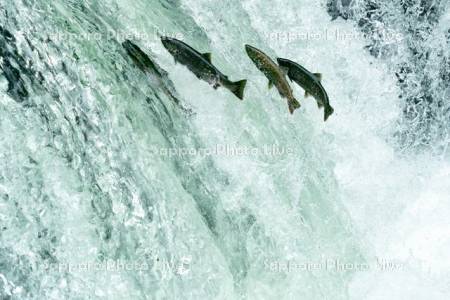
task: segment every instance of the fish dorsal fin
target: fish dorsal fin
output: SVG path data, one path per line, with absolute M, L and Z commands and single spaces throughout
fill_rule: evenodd
M 273 82 L 269 80 L 268 84 L 268 88 L 271 89 L 273 86 Z
M 319 81 L 323 80 L 322 79 L 322 74 L 320 73 L 313 73 L 313 75 L 317 78 L 318 78 Z
M 211 53 L 204 53 L 202 54 L 203 58 L 204 58 L 210 63 L 212 63 L 211 57 Z
M 306 98 L 310 96 L 310 95 L 306 90 L 304 96 Z

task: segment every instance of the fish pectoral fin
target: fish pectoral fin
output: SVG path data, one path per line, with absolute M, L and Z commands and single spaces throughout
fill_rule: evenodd
M 202 56 L 210 63 L 212 63 L 211 53 L 203 53 Z
M 280 66 L 280 69 L 285 76 L 288 75 L 289 69 L 288 67 Z
M 317 101 L 318 107 L 320 110 L 323 106 L 324 108 L 324 105 L 322 101 Z
M 268 85 L 269 90 L 273 87 L 273 83 L 274 82 L 270 81 L 269 80 Z
M 289 100 L 288 101 L 288 105 L 290 114 L 294 114 L 292 113 L 297 109 L 301 107 L 300 103 L 294 98 Z
M 322 79 L 322 74 L 320 73 L 313 73 L 313 75 L 317 78 L 318 78 L 319 81 L 323 80 Z

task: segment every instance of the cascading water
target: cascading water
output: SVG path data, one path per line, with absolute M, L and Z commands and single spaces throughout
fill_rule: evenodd
M 450 214 L 449 117 L 449 56 L 450 4 L 444 1 L 395 1 L 231 0 L 143 0 L 63 1 L 5 0 L 0 5 L 0 299 L 447 299 L 450 295 Z M 267 89 L 267 79 L 257 70 L 245 52 L 244 44 L 254 45 L 273 57 L 285 57 L 298 62 L 313 72 L 320 72 L 335 112 L 326 123 L 313 98 L 303 98 L 303 90 L 292 82 L 293 91 L 303 106 L 290 116 L 286 102 L 274 89 Z M 245 100 L 241 101 L 223 87 L 215 90 L 172 59 L 159 40 L 162 35 L 180 39 L 202 52 L 211 52 L 213 64 L 235 81 L 246 78 Z M 128 39 L 140 47 L 155 64 L 154 72 L 142 72 L 122 44 Z

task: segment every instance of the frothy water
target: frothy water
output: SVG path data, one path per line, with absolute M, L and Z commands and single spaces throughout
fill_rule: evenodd
M 406 6 L 372 1 L 272 1 L 254 0 L 54 1 L 50 2 L 19 0 L 0 3 L 0 299 L 447 299 L 450 294 L 450 227 L 448 138 L 449 126 L 448 75 L 449 5 L 443 1 L 427 7 L 414 0 Z M 326 123 L 313 98 L 303 98 L 303 90 L 293 83 L 294 94 L 303 106 L 290 116 L 286 103 L 247 57 L 243 44 L 255 45 L 274 58 L 282 57 L 297 61 L 311 71 L 323 73 L 322 81 L 335 112 Z M 202 52 L 212 52 L 212 62 L 233 81 L 248 79 L 243 102 L 223 87 L 215 90 L 175 62 L 159 41 L 161 34 L 180 39 Z M 137 44 L 158 66 L 161 76 L 140 71 L 121 44 L 128 39 Z

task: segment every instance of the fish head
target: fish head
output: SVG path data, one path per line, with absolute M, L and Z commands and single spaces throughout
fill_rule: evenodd
M 122 45 L 129 55 L 134 56 L 138 53 L 143 51 L 135 44 L 129 40 L 125 40 L 122 44 Z
M 254 47 L 247 44 L 246 43 L 245 48 L 247 53 L 250 57 L 254 57 L 258 53 L 258 49 L 257 49 Z
M 286 59 L 282 58 L 277 58 L 277 63 L 281 66 L 288 66 L 290 61 Z
M 252 61 L 258 66 L 262 64 L 262 59 L 263 55 L 261 51 L 258 49 L 254 47 L 247 44 L 246 43 L 245 47 L 247 54 Z
M 122 44 L 123 47 L 127 49 L 131 49 L 134 45 L 130 40 L 126 39 Z
M 162 36 L 161 39 L 161 41 L 163 45 L 169 52 L 174 53 L 178 48 L 178 40 L 171 38 Z

